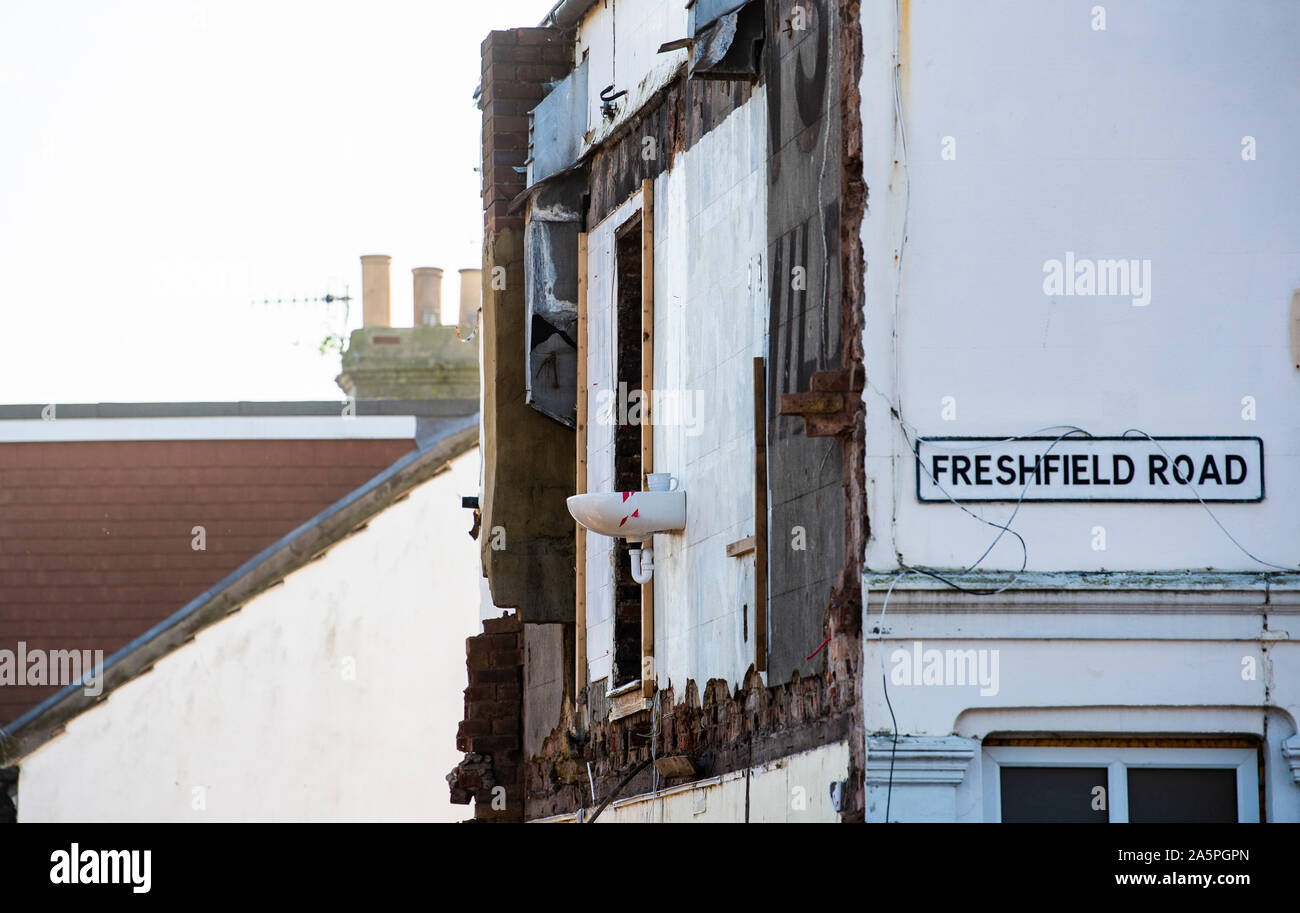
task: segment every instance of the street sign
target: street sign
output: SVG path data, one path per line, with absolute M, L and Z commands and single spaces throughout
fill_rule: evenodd
M 1071 437 L 1062 438 L 930 437 L 917 440 L 917 499 L 923 502 L 1105 502 L 1192 503 L 1205 502 L 1233 503 L 1262 501 L 1264 495 L 1263 446 L 1259 437 Z

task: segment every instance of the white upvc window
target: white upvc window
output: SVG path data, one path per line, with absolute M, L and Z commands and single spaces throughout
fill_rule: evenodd
M 1258 755 L 1254 748 L 1175 747 L 1086 747 L 1037 745 L 1033 746 L 988 746 L 983 749 L 985 820 L 992 822 L 1014 821 L 1145 822 L 1203 822 L 1232 821 L 1251 823 L 1260 821 Z

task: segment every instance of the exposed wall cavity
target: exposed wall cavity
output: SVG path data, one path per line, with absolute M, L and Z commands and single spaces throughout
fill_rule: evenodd
M 641 386 L 643 350 L 642 317 L 642 216 L 638 215 L 623 225 L 615 240 L 616 295 L 615 308 L 615 374 L 619 389 L 636 390 Z M 642 616 L 642 586 L 632 577 L 628 541 L 620 538 L 614 542 L 614 625 L 613 686 L 617 688 L 639 680 L 641 676 Z M 640 422 L 621 422 L 614 427 L 614 491 L 639 491 L 642 487 L 642 427 Z
M 536 410 L 571 427 L 576 426 L 576 349 L 578 258 L 578 236 L 582 229 L 582 203 L 585 192 L 585 180 L 582 174 L 574 174 L 539 189 L 531 200 L 525 231 L 526 320 L 525 325 L 527 361 L 527 401 Z
M 761 0 L 738 4 L 731 0 L 724 5 L 732 10 L 707 22 L 703 17 L 708 14 L 698 11 L 699 4 L 692 8 L 693 17 L 702 23 L 692 28 L 694 39 L 691 50 L 690 76 L 697 79 L 748 79 L 758 77 L 761 65 L 761 52 L 765 31 L 765 6 Z

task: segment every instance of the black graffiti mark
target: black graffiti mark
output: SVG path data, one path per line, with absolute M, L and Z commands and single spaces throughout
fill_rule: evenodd
M 790 58 L 782 57 L 777 40 L 786 25 L 781 16 L 783 0 L 769 2 L 768 36 L 772 36 L 766 54 L 770 149 L 769 180 L 774 185 L 779 182 L 781 171 L 781 151 L 785 144 L 782 129 L 785 102 L 782 63 L 789 59 L 793 64 L 793 88 L 796 113 L 803 126 L 793 129 L 794 138 L 807 134 L 806 141 L 811 144 L 804 152 L 811 153 L 819 141 L 820 131 L 807 131 L 808 127 L 818 122 L 824 114 L 826 88 L 829 77 L 828 67 L 830 16 L 826 11 L 825 0 L 811 0 L 815 9 L 816 43 L 811 73 L 805 69 L 802 49 Z M 794 32 L 784 32 L 792 37 Z
M 817 36 L 816 56 L 812 74 L 805 73 L 802 54 L 795 60 L 794 91 L 797 111 L 804 126 L 809 126 L 819 121 L 824 112 L 826 85 L 829 76 L 827 62 L 829 39 L 829 18 L 826 14 L 824 0 L 815 0 Z
M 768 372 L 769 401 L 774 406 L 780 394 L 808 390 L 813 374 L 825 359 L 821 334 L 817 332 L 818 316 L 807 307 L 810 300 L 820 301 L 820 297 L 811 293 L 816 287 L 816 282 L 826 281 L 821 269 L 813 269 L 809 261 L 812 221 L 805 220 L 779 238 L 773 245 L 771 291 L 775 319 L 772 326 L 771 348 L 773 368 Z M 791 436 L 795 422 L 774 422 L 773 435 L 777 439 Z M 800 272 L 796 288 L 796 269 Z
M 768 43 L 765 55 L 768 100 L 769 154 L 769 181 L 774 185 L 778 182 L 780 171 L 780 117 L 782 97 L 780 79 L 780 57 L 777 40 L 780 12 L 779 0 L 768 3 L 768 12 L 767 34 L 773 37 Z

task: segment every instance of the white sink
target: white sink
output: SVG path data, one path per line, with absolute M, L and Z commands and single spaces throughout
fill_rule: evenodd
M 683 529 L 686 522 L 686 500 L 684 490 L 669 491 L 599 492 L 572 496 L 567 499 L 568 510 L 579 524 L 591 531 L 603 535 L 635 541 L 648 541 L 653 533 Z

